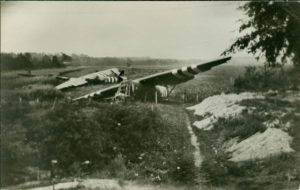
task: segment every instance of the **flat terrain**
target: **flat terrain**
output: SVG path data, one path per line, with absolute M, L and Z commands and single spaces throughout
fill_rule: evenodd
M 258 132 L 264 133 L 265 128 L 261 126 L 263 122 L 262 118 L 252 115 L 241 121 L 230 118 L 215 120 L 214 131 L 202 131 L 193 125 L 194 121 L 200 120 L 212 115 L 193 116 L 185 110 L 186 107 L 196 105 L 211 96 L 223 93 L 232 93 L 234 89 L 234 79 L 245 72 L 245 65 L 238 65 L 234 60 L 228 64 L 222 65 L 207 72 L 198 74 L 193 80 L 178 85 L 168 101 L 155 105 L 150 102 L 131 102 L 116 104 L 92 101 L 76 102 L 70 103 L 70 99 L 107 87 L 107 85 L 88 85 L 61 92 L 53 88 L 61 82 L 54 78 L 58 75 L 70 77 L 76 77 L 93 72 L 111 68 L 106 65 L 97 66 L 93 65 L 71 66 L 65 68 L 32 70 L 32 74 L 36 77 L 28 77 L 18 76 L 22 71 L 1 72 L 1 106 L 2 110 L 1 131 L 2 150 L 1 168 L 5 173 L 1 172 L 2 184 L 11 189 L 20 189 L 51 185 L 49 180 L 51 167 L 50 160 L 55 159 L 59 160 L 56 183 L 70 181 L 75 178 L 87 177 L 100 179 L 109 178 L 120 179 L 120 182 L 112 181 L 119 187 L 133 188 L 160 189 L 162 185 L 172 190 L 174 185 L 180 189 L 192 188 L 211 189 L 238 189 L 242 187 L 250 187 L 254 189 L 259 186 L 268 189 L 279 189 L 284 187 L 280 183 L 286 184 L 286 179 L 291 180 L 290 187 L 295 187 L 295 181 L 299 179 L 296 173 L 290 169 L 292 161 L 298 163 L 299 141 L 299 134 L 296 126 L 298 122 L 296 112 L 289 112 L 293 110 L 298 110 L 296 103 L 289 105 L 286 101 L 292 99 L 299 100 L 292 94 L 278 93 L 275 103 L 271 100 L 260 102 L 242 101 L 241 106 L 257 107 L 266 111 L 276 109 L 291 113 L 283 119 L 292 121 L 292 130 L 286 132 L 294 138 L 292 148 L 296 151 L 295 155 L 289 153 L 282 157 L 271 158 L 268 162 L 262 161 L 257 164 L 250 162 L 243 164 L 230 162 L 222 143 L 238 136 L 244 140 Z M 124 71 L 128 79 L 134 79 L 156 73 L 183 66 L 177 63 L 173 64 L 152 66 L 139 64 L 128 67 L 123 65 L 113 65 Z M 287 169 L 275 174 L 277 162 L 280 169 L 287 164 Z M 37 184 L 14 186 L 25 182 L 37 180 Z M 81 165 L 86 159 L 92 162 L 91 166 Z M 275 186 L 270 185 L 273 178 L 279 182 Z M 149 186 L 137 186 L 135 182 L 142 184 L 152 184 Z M 264 172 L 259 172 L 261 167 L 265 167 Z M 242 147 L 238 140 L 236 147 Z M 263 119 L 275 118 L 271 115 Z
M 110 138 L 112 131 L 107 131 L 102 135 L 104 139 L 108 138 L 109 143 L 95 145 L 92 137 L 90 146 L 97 146 L 107 153 L 107 159 L 99 152 L 99 159 L 115 161 L 105 170 L 124 170 L 117 167 L 126 168 L 132 171 L 124 178 L 135 179 L 150 179 L 155 182 L 164 181 L 181 181 L 185 183 L 194 183 L 194 169 L 189 167 L 190 162 L 194 168 L 194 148 L 191 144 L 190 134 L 187 127 L 184 110 L 181 105 L 183 101 L 181 96 L 184 92 L 188 95 L 183 103 L 196 103 L 196 93 L 198 93 L 198 101 L 214 93 L 220 92 L 232 84 L 234 77 L 243 71 L 243 67 L 229 66 L 224 65 L 207 72 L 199 74 L 194 80 L 178 85 L 171 98 L 176 104 L 163 104 L 154 107 L 144 103 L 139 103 L 131 105 L 116 105 L 112 107 L 106 103 L 88 102 L 81 104 L 68 102 L 69 98 L 74 98 L 107 86 L 101 85 L 90 85 L 72 89 L 65 92 L 58 91 L 53 88 L 60 83 L 54 76 L 61 75 L 71 77 L 75 77 L 109 68 L 108 66 L 74 66 L 65 68 L 32 70 L 33 77 L 17 76 L 25 71 L 9 71 L 1 73 L 1 96 L 2 114 L 2 150 L 4 171 L 10 172 L 2 175 L 4 184 L 15 184 L 35 178 L 37 170 L 49 171 L 49 165 L 44 163 L 43 159 L 49 160 L 45 154 L 54 154 L 59 153 L 56 158 L 63 156 L 57 148 L 62 146 L 62 151 L 67 153 L 69 150 L 66 145 L 60 145 L 56 144 L 60 142 L 69 143 L 68 139 L 54 136 L 63 133 L 71 138 L 91 138 L 83 136 L 84 131 L 78 133 L 82 135 L 77 137 L 75 131 L 86 128 L 86 125 L 94 125 L 101 129 L 102 123 L 106 122 L 108 128 L 103 130 L 109 130 L 109 126 L 114 124 L 113 117 L 120 118 L 124 114 L 126 120 L 118 123 L 126 122 L 134 130 L 133 122 L 143 118 L 137 114 L 130 115 L 130 111 L 142 114 L 148 111 L 150 115 L 145 116 L 150 128 L 156 132 L 150 135 L 144 131 L 137 131 L 132 134 L 117 134 L 116 141 Z M 119 69 L 124 69 L 127 77 L 132 79 L 183 66 L 176 63 L 163 66 L 135 65 L 128 67 L 120 66 Z M 141 155 L 151 155 L 149 151 L 156 147 L 161 147 L 148 158 L 148 163 L 145 164 L 146 170 L 139 166 L 140 160 L 136 159 L 132 165 L 128 164 L 129 159 L 123 156 L 131 157 Z M 121 137 L 127 138 L 135 133 L 137 141 L 132 141 L 134 149 L 120 147 L 122 158 L 110 150 L 123 145 Z M 137 151 L 135 143 L 146 134 L 150 141 L 143 145 L 148 147 L 146 152 Z M 125 176 L 119 173 L 103 173 L 93 174 L 99 177 Z M 77 144 L 74 154 L 74 158 L 80 154 L 80 146 L 86 147 L 83 139 L 83 144 Z M 97 128 L 90 128 L 90 132 L 101 136 Z M 156 114 L 155 121 L 148 123 L 152 112 Z M 153 139 L 156 133 L 160 134 L 161 140 Z M 56 134 L 56 130 L 61 131 L 65 127 L 65 131 Z M 161 161 L 166 155 L 169 161 Z M 56 147 L 57 151 L 52 151 L 51 146 Z M 79 127 L 71 130 L 70 126 Z M 169 167 L 174 167 L 170 170 L 165 169 Z M 24 175 L 30 171 L 31 175 Z M 93 149 L 85 151 L 93 152 Z M 90 159 L 94 159 L 91 153 Z M 21 161 L 24 157 L 27 161 Z M 126 165 L 123 167 L 123 159 Z M 165 126 L 161 129 L 156 127 Z
M 200 98 L 205 96 L 213 91 L 225 91 L 232 86 L 234 78 L 244 71 L 244 66 L 240 66 L 236 64 L 230 64 L 228 65 L 224 64 L 209 71 L 196 75 L 195 79 L 179 85 L 177 86 L 173 96 L 180 96 L 184 92 L 191 95 L 190 99 L 196 99 L 196 94 L 198 93 Z M 86 74 L 111 68 L 110 66 L 104 65 L 99 66 L 75 66 L 58 69 L 47 69 L 33 70 L 32 74 L 38 76 L 33 78 L 19 77 L 16 75 L 23 72 L 21 71 L 2 72 L 1 81 L 2 87 L 2 91 L 6 92 L 9 88 L 13 88 L 11 83 L 20 83 L 21 80 L 26 85 L 21 88 L 30 88 L 34 84 L 33 88 L 39 88 L 39 83 L 44 86 L 45 83 L 50 84 L 49 88 L 63 82 L 55 80 L 55 76 L 59 75 L 69 77 L 78 77 Z M 126 67 L 122 65 L 115 67 L 125 71 L 125 75 L 130 79 L 134 79 L 146 76 L 152 74 L 176 68 L 180 68 L 188 63 L 177 64 L 159 65 L 154 66 L 146 65 L 133 65 L 129 67 Z M 106 87 L 111 85 L 99 85 L 92 85 L 84 86 L 72 89 L 65 92 L 66 97 L 75 98 Z

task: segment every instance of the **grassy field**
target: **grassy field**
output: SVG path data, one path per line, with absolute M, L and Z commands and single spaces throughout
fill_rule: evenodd
M 141 180 L 153 183 L 174 183 L 193 184 L 197 182 L 197 175 L 193 164 L 192 147 L 190 143 L 189 135 L 184 122 L 182 108 L 167 104 L 154 106 L 147 103 L 140 103 L 121 105 L 111 105 L 107 103 L 90 102 L 76 103 L 70 103 L 68 97 L 76 97 L 100 89 L 101 85 L 81 87 L 65 92 L 56 91 L 53 87 L 59 83 L 54 77 L 64 72 L 66 76 L 75 77 L 93 71 L 107 69 L 107 66 L 91 67 L 71 67 L 67 68 L 35 70 L 31 73 L 37 77 L 22 77 L 17 74 L 23 71 L 1 72 L 1 104 L 2 108 L 1 117 L 1 138 L 2 144 L 1 175 L 2 185 L 8 185 L 17 184 L 25 181 L 36 180 L 38 170 L 42 173 L 51 169 L 50 164 L 50 159 L 57 159 L 62 163 L 57 170 L 59 176 L 79 176 L 84 174 L 86 169 L 82 167 L 80 163 L 87 159 L 91 160 L 95 169 L 88 175 L 101 178 L 114 177 L 128 179 Z M 203 94 L 203 98 L 212 93 L 220 92 L 221 88 L 213 90 L 212 86 L 222 81 L 228 84 L 232 83 L 231 66 L 210 71 L 183 85 L 179 85 L 173 96 L 176 101 L 181 103 L 180 94 L 187 90 L 189 86 Z M 124 68 L 129 78 L 136 78 L 174 68 L 174 64 L 163 67 L 140 66 L 128 68 Z M 114 128 L 119 123 L 125 127 Z
M 194 79 L 189 81 L 185 83 L 180 84 L 175 88 L 174 92 L 171 97 L 175 98 L 177 101 L 181 100 L 182 93 L 188 94 L 185 98 L 185 102 L 195 103 L 197 99 L 195 98 L 198 94 L 198 102 L 212 94 L 224 92 L 228 92 L 232 90 L 234 78 L 236 78 L 239 74 L 243 73 L 245 68 L 244 66 L 230 65 L 221 65 L 220 67 L 214 68 L 210 71 L 196 75 Z M 135 79 L 156 73 L 180 67 L 181 66 L 175 65 L 169 65 L 157 67 L 145 66 L 140 65 L 136 67 L 117 67 L 121 70 L 124 70 L 126 76 L 130 79 Z M 97 90 L 110 86 L 111 85 L 89 85 L 76 88 L 66 92 L 66 96 L 70 96 L 72 98 L 84 95 Z M 106 66 L 94 66 L 90 67 L 87 67 L 79 71 L 69 73 L 65 76 L 72 77 L 76 77 L 93 72 L 94 72 L 110 68 Z
M 92 101 L 91 102 L 71 103 L 69 99 L 86 94 L 104 87 L 104 85 L 90 85 L 77 88 L 64 92 L 57 91 L 52 88 L 60 82 L 55 79 L 56 75 L 62 74 L 69 77 L 76 77 L 93 72 L 111 68 L 107 65 L 97 66 L 81 66 L 53 69 L 32 70 L 32 74 L 37 77 L 21 77 L 16 75 L 22 71 L 1 72 L 1 103 L 2 109 L 1 132 L 2 150 L 1 171 L 2 184 L 10 185 L 37 179 L 37 169 L 42 172 L 51 170 L 50 159 L 58 159 L 60 163 L 56 172 L 59 177 L 73 177 L 87 175 L 100 178 L 118 178 L 128 180 L 135 180 L 152 183 L 187 184 L 191 185 L 199 183 L 199 171 L 193 166 L 193 148 L 190 143 L 190 137 L 185 125 L 183 107 L 197 103 L 197 94 L 199 102 L 210 95 L 232 92 L 235 78 L 244 72 L 245 65 L 228 64 L 220 66 L 209 71 L 198 75 L 192 80 L 177 86 L 169 101 L 176 104 L 167 103 L 156 105 L 149 103 L 110 104 Z M 117 68 L 124 69 L 127 77 L 132 79 L 179 67 L 178 63 L 161 66 L 133 65 L 127 68 L 123 65 Z M 207 160 L 206 167 L 217 168 L 214 172 L 222 175 L 222 170 L 209 161 L 216 159 L 206 154 Z M 80 164 L 86 160 L 91 160 L 93 170 Z M 207 135 L 207 143 L 215 143 L 212 138 L 219 138 Z M 205 143 L 201 145 L 201 150 L 210 147 Z M 181 98 L 185 92 L 185 101 Z
M 212 94 L 230 91 L 233 85 L 234 78 L 243 72 L 245 67 L 234 64 L 230 65 L 222 65 L 207 72 L 196 75 L 195 79 L 179 85 L 178 85 L 171 96 L 178 101 L 182 99 L 181 97 L 183 93 L 186 93 L 185 102 L 196 103 L 196 97 L 198 94 L 198 101 L 199 101 Z M 86 74 L 111 68 L 110 66 L 104 65 L 99 66 L 76 66 L 63 68 L 33 70 L 32 74 L 38 76 L 33 78 L 19 77 L 17 74 L 23 71 L 12 71 L 2 72 L 1 81 L 2 87 L 2 91 L 6 91 L 15 87 L 34 88 L 39 88 L 38 85 L 50 85 L 47 87 L 51 88 L 63 81 L 59 81 L 54 78 L 64 72 L 63 76 L 72 77 L 78 77 Z M 172 64 L 151 66 L 149 65 L 133 65 L 129 67 L 122 65 L 118 66 L 119 69 L 125 71 L 125 75 L 130 79 L 134 79 L 146 76 L 152 74 L 180 67 L 190 63 L 184 63 L 180 64 Z M 100 85 L 89 85 L 75 88 L 65 92 L 65 97 L 75 98 L 106 87 L 111 85 Z M 75 71 L 73 72 L 67 72 L 69 71 Z
M 295 165 L 299 165 L 299 122 L 298 115 L 300 103 L 289 103 L 282 99 L 290 97 L 284 91 L 298 88 L 294 85 L 299 83 L 297 72 L 272 71 L 268 72 L 261 70 L 247 70 L 246 75 L 242 75 L 249 64 L 247 59 L 233 59 L 227 64 L 222 65 L 207 72 L 196 75 L 195 79 L 178 85 L 167 102 L 156 105 L 142 102 L 115 104 L 93 101 L 71 102 L 70 99 L 107 87 L 106 85 L 88 85 L 61 92 L 53 88 L 61 82 L 54 78 L 58 75 L 70 77 L 78 77 L 85 74 L 111 68 L 108 64 L 86 64 L 59 68 L 32 70 L 33 77 L 23 77 L 17 75 L 26 71 L 1 71 L 1 180 L 2 186 L 16 185 L 28 181 L 41 180 L 43 185 L 49 184 L 51 166 L 50 161 L 56 158 L 60 163 L 53 169 L 57 180 L 78 177 L 113 178 L 138 181 L 142 183 L 169 184 L 194 188 L 206 181 L 204 189 L 285 189 L 296 187 L 299 180 L 300 169 Z M 223 93 L 250 91 L 262 91 L 266 92 L 271 89 L 279 91 L 279 95 L 264 101 L 255 100 L 240 102 L 246 106 L 256 106 L 259 112 L 253 114 L 243 113 L 241 118 L 233 119 L 219 119 L 212 131 L 200 131 L 194 127 L 194 131 L 200 142 L 200 150 L 204 157 L 201 170 L 194 167 L 193 158 L 193 148 L 190 143 L 190 136 L 186 127 L 184 107 L 195 104 L 212 95 Z M 266 128 L 262 124 L 266 119 L 260 112 L 267 112 L 271 110 L 279 110 L 288 114 L 283 118 L 284 122 L 291 121 L 291 127 L 288 132 L 294 139 L 291 146 L 297 152 L 263 160 L 249 161 L 237 164 L 228 161 L 228 154 L 223 150 L 222 146 L 225 141 L 238 136 L 242 140 L 259 131 L 263 132 Z M 145 62 L 134 62 L 129 66 L 123 61 L 113 66 L 125 71 L 125 75 L 130 79 L 134 79 L 159 72 L 182 67 L 199 61 L 171 61 L 161 64 L 159 60 L 154 61 L 152 66 Z M 88 166 L 81 164 L 87 160 L 92 162 Z M 192 120 L 199 119 L 190 115 Z

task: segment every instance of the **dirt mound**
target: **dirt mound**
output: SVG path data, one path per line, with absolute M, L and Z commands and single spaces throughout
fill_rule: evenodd
M 225 151 L 232 153 L 232 158 L 229 160 L 236 162 L 249 160 L 254 159 L 258 159 L 276 155 L 285 152 L 292 152 L 294 151 L 290 146 L 292 139 L 287 133 L 279 129 L 273 128 L 268 128 L 265 132 L 261 133 L 257 133 L 239 143 L 235 143 Z
M 75 181 L 73 182 L 67 182 L 55 184 L 55 188 L 56 190 L 63 189 L 67 189 L 76 188 L 79 183 L 80 182 Z M 53 190 L 53 186 L 52 185 L 50 186 L 43 187 L 39 187 L 28 189 L 31 190 Z
M 144 184 L 138 184 L 137 182 L 131 181 L 121 181 L 114 179 L 85 179 L 78 182 L 79 181 L 71 182 L 59 183 L 55 185 L 55 189 L 57 190 L 78 189 L 92 189 L 119 190 L 172 190 L 182 190 L 186 188 L 184 188 L 172 186 L 167 185 L 167 186 L 156 185 Z M 41 187 L 29 189 L 26 190 L 53 190 L 53 186 L 48 186 L 46 187 Z
M 268 114 L 271 114 L 275 119 L 262 123 L 268 128 L 263 132 L 258 132 L 246 139 L 238 143 L 239 137 L 230 139 L 224 143 L 223 148 L 232 156 L 229 160 L 236 162 L 264 158 L 283 153 L 293 152 L 294 151 L 290 146 L 292 139 L 286 131 L 290 126 L 290 122 L 282 123 L 280 119 L 285 115 L 282 112 L 269 110 Z M 242 93 L 240 94 L 223 94 L 210 97 L 195 106 L 189 107 L 187 109 L 195 111 L 194 114 L 202 117 L 201 121 L 196 121 L 192 124 L 198 128 L 204 130 L 209 130 L 213 128 L 213 124 L 221 117 L 226 118 L 239 116 L 244 109 L 255 110 L 255 107 L 249 107 L 238 105 L 242 100 L 251 99 L 264 99 L 264 94 L 246 93 Z
M 117 180 L 109 179 L 87 179 L 80 183 L 80 186 L 85 188 L 92 189 L 96 188 L 111 189 L 118 190 L 116 189 L 121 189 L 121 188 Z
M 204 117 L 202 120 L 194 122 L 193 125 L 200 129 L 207 130 L 208 130 L 212 129 L 213 125 L 212 125 L 216 120 L 217 118 L 222 117 L 228 118 L 229 117 L 239 115 L 242 111 L 246 109 L 246 107 L 238 105 L 238 101 L 239 102 L 246 99 L 263 98 L 263 96 L 255 93 L 243 93 L 239 94 L 224 94 L 212 96 L 207 98 L 199 104 L 195 105 L 196 106 L 188 107 L 187 109 L 196 111 L 193 114 Z

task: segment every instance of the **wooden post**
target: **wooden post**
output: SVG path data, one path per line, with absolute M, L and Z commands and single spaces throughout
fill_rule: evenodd
M 130 96 L 131 89 L 129 88 L 132 87 L 128 84 L 130 83 L 127 84 L 128 96 Z
M 197 104 L 199 101 L 198 93 L 197 92 L 196 99 Z
M 158 102 L 158 95 L 156 90 L 155 92 L 155 104 L 159 103 Z

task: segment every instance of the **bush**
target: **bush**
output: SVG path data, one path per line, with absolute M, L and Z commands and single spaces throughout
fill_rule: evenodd
M 263 132 L 267 129 L 266 128 L 263 124 L 266 118 L 260 114 L 252 114 L 244 113 L 242 117 L 236 118 L 219 118 L 217 122 L 215 123 L 214 124 L 214 128 L 211 130 L 215 132 L 222 133 L 224 136 L 224 140 L 228 140 L 235 137 L 239 137 L 239 141 L 241 141 L 253 135 L 258 132 Z
M 235 79 L 234 84 L 235 89 L 239 91 L 245 91 L 243 90 L 252 91 L 266 91 L 271 89 L 272 90 L 284 90 L 292 88 L 295 88 L 297 85 L 295 80 L 289 76 L 290 70 L 285 70 L 282 68 L 266 68 L 250 66 L 245 68 L 247 69 L 246 70 L 243 76 L 239 76 Z
M 250 99 L 242 100 L 239 104 L 243 106 L 250 107 L 255 107 L 255 112 L 260 112 L 264 113 L 266 112 L 270 112 L 270 110 L 281 110 L 285 108 L 293 107 L 294 104 L 288 101 L 266 97 L 267 98 L 261 99 Z M 269 120 L 273 118 L 270 117 L 275 117 L 269 114 L 268 115 L 262 116 L 259 117 L 265 117 Z

